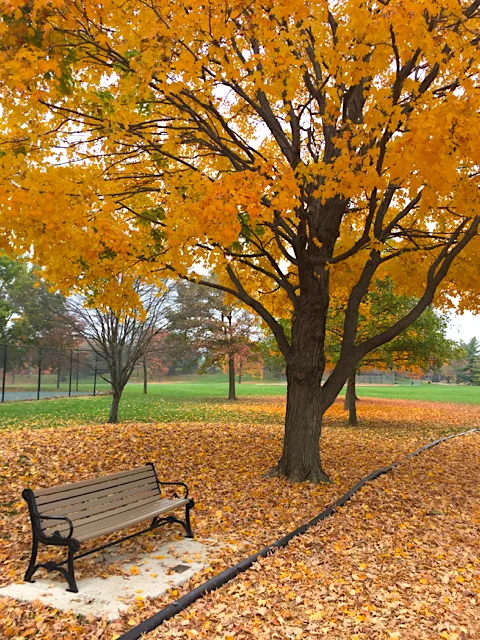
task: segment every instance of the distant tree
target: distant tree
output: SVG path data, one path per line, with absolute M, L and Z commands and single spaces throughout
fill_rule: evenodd
M 480 385 L 480 341 L 474 336 L 470 341 L 466 342 L 462 341 L 461 344 L 464 354 L 464 362 L 462 367 L 457 370 L 457 382 L 475 385 Z
M 363 368 L 416 371 L 439 371 L 444 363 L 452 361 L 459 353 L 458 345 L 447 337 L 448 321 L 431 307 L 427 307 L 417 320 L 392 341 L 371 352 L 360 361 L 359 366 L 348 376 L 345 400 L 345 409 L 349 411 L 349 423 L 353 425 L 357 424 L 356 403 L 356 372 Z M 391 324 L 414 308 L 418 301 L 414 297 L 396 294 L 394 282 L 389 278 L 377 280 L 375 290 L 368 295 L 367 311 L 359 319 L 359 337 L 366 340 L 383 328 Z M 328 325 L 327 353 L 334 364 L 338 361 L 341 347 L 343 324 L 342 307 L 333 308 Z
M 39 278 L 34 267 L 25 261 L 12 259 L 4 253 L 0 253 L 0 344 L 6 345 L 6 370 L 12 373 L 12 382 L 18 369 L 29 369 L 33 362 L 41 364 L 42 368 L 57 374 L 57 387 L 59 387 L 62 373 L 68 367 L 66 350 L 79 346 L 70 326 L 63 321 L 63 317 L 66 313 L 66 302 L 64 297 L 58 293 L 51 293 Z M 35 346 L 41 349 L 41 353 L 31 347 Z
M 34 267 L 23 261 L 12 259 L 4 253 L 0 253 L 0 343 L 19 344 L 42 344 L 56 346 L 72 345 L 74 337 L 62 321 L 61 317 L 65 310 L 65 298 L 57 293 L 51 293 L 35 273 Z
M 203 342 L 208 354 L 199 372 L 204 372 L 211 366 L 217 364 L 228 367 L 229 385 L 229 400 L 236 400 L 236 373 L 238 373 L 240 383 L 242 373 L 254 363 L 258 365 L 261 358 L 256 348 L 256 344 L 252 339 L 256 323 L 255 318 L 248 312 L 233 305 L 229 305 L 222 301 L 223 296 L 216 296 L 216 306 L 210 310 L 210 316 L 203 328 L 204 332 Z
M 250 338 L 245 341 L 245 344 L 240 344 L 235 356 L 235 371 L 238 384 L 241 384 L 245 375 L 249 374 L 255 378 L 263 378 L 264 362 L 259 347 L 259 343 Z
M 451 362 L 445 363 L 440 369 L 438 373 L 439 380 L 446 380 L 449 385 L 451 381 L 456 381 L 457 377 L 456 367 L 455 359 Z M 459 344 L 459 351 L 461 348 Z
M 175 300 L 168 314 L 169 326 L 169 335 L 167 341 L 171 348 L 175 344 L 177 352 L 184 349 L 186 354 L 190 354 L 191 362 L 195 360 L 202 374 L 214 365 L 227 366 L 229 378 L 229 399 L 236 400 L 235 374 L 241 372 L 256 358 L 261 358 L 255 350 L 255 342 L 252 338 L 256 331 L 257 322 L 253 315 L 226 300 L 223 292 L 208 287 L 199 287 L 192 283 L 185 281 L 177 284 Z
M 171 304 L 167 312 L 168 322 L 168 332 L 165 342 L 166 356 L 171 374 L 177 371 L 187 373 L 196 372 L 206 354 L 205 348 L 202 343 L 203 337 L 203 327 L 210 317 L 210 311 L 215 293 L 208 289 L 201 287 L 196 287 L 187 281 L 180 281 L 176 285 Z
M 165 328 L 166 322 L 165 316 L 167 300 L 167 293 L 160 294 L 156 287 L 143 284 L 140 279 L 135 279 L 130 291 L 136 296 L 136 301 L 129 306 L 117 308 L 107 307 L 96 307 L 94 292 L 70 298 L 68 302 L 69 315 L 64 318 L 68 322 L 72 322 L 77 335 L 85 340 L 97 355 L 104 359 L 108 367 L 109 377 L 101 376 L 111 385 L 112 399 L 108 423 L 118 423 L 118 409 L 123 391 L 132 374 L 135 367 L 142 361 L 155 337 Z
M 148 378 L 152 377 L 159 381 L 161 377 L 168 372 L 168 364 L 166 354 L 165 344 L 168 333 L 164 329 L 155 335 L 150 342 L 149 346 L 142 359 L 143 371 L 143 391 L 146 395 L 148 391 Z
M 266 367 L 275 377 L 280 377 L 286 373 L 286 362 L 284 357 L 278 346 L 276 339 L 267 325 L 264 325 L 259 343 L 259 350 Z M 287 319 L 280 319 L 279 321 L 286 336 L 290 339 L 291 337 L 291 320 Z

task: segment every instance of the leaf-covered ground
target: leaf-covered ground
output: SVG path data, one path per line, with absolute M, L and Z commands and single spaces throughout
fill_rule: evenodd
M 0 585 L 21 580 L 28 559 L 30 540 L 28 517 L 20 495 L 24 486 L 47 486 L 127 469 L 151 459 L 166 479 L 186 479 L 197 504 L 193 524 L 198 538 L 216 538 L 222 546 L 209 566 L 177 592 L 149 601 L 137 598 L 126 615 L 114 623 L 82 618 L 37 604 L 20 604 L 10 599 L 0 598 L 0 638 L 102 638 L 110 640 L 196 585 L 310 519 L 369 471 L 396 460 L 437 436 L 480 426 L 480 408 L 470 406 L 378 400 L 360 403 L 361 426 L 354 429 L 345 426 L 345 415 L 339 403 L 329 412 L 323 437 L 324 463 L 334 482 L 328 486 L 294 485 L 261 475 L 277 460 L 281 449 L 283 398 L 258 398 L 239 402 L 222 423 L 177 422 L 168 424 L 75 425 L 37 430 L 5 430 L 0 438 Z M 451 441 L 425 453 L 360 491 L 338 514 L 214 594 L 202 600 L 149 636 L 153 638 L 316 638 L 479 638 L 480 634 L 475 608 L 479 605 L 480 434 Z M 178 533 L 173 529 L 125 543 L 124 549 L 151 549 Z M 80 575 L 105 573 L 95 556 L 78 563 Z

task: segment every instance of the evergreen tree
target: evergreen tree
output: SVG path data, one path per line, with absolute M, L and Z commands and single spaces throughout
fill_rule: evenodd
M 465 353 L 465 364 L 461 369 L 457 371 L 457 381 L 461 383 L 471 384 L 480 386 L 480 341 L 474 336 L 470 341 L 461 343 Z

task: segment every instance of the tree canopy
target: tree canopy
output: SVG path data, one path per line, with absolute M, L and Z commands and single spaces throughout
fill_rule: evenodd
M 33 268 L 25 262 L 18 260 L 14 260 L 5 254 L 0 253 L 0 344 L 46 344 L 51 347 L 56 346 L 72 347 L 75 343 L 75 339 L 72 333 L 62 320 L 62 315 L 66 312 L 65 299 L 60 295 L 50 292 L 37 278 Z
M 447 337 L 448 322 L 447 318 L 431 307 L 427 307 L 417 320 L 394 339 L 369 353 L 358 363 L 358 369 L 365 368 L 419 370 L 425 372 L 429 370 L 438 371 L 444 363 L 453 361 L 461 352 L 460 346 Z M 359 316 L 358 335 L 365 340 L 376 334 L 381 329 L 391 325 L 415 307 L 418 301 L 415 297 L 396 294 L 393 281 L 388 278 L 375 283 L 375 288 L 366 297 L 363 313 Z M 341 305 L 337 308 L 333 302 L 327 324 L 328 336 L 326 343 L 326 351 L 333 365 L 339 360 L 342 338 L 344 310 Z
M 201 282 L 198 266 L 216 268 L 219 287 L 258 313 L 270 327 L 287 362 L 288 395 L 284 455 L 275 471 L 294 480 L 325 480 L 318 451 L 322 416 L 360 360 L 405 330 L 435 298 L 438 305 L 451 305 L 451 295 L 459 297 L 461 308 L 479 309 L 479 229 L 480 101 L 479 76 L 480 0 L 373 0 L 365 3 L 304 0 L 209 0 L 194 7 L 189 0 L 164 0 L 90 3 L 76 0 L 25 0 L 2 4 L 0 70 L 3 118 L 0 201 L 2 240 L 19 253 L 34 246 L 35 260 L 45 268 L 45 276 L 64 289 L 101 280 L 128 267 L 151 281 L 164 269 Z M 357 336 L 358 321 L 374 280 L 391 275 L 399 292 L 415 296 L 419 302 L 406 315 L 364 341 Z M 332 293 L 346 301 L 343 339 L 339 362 L 325 384 L 320 386 L 325 366 L 325 326 Z M 112 285 L 102 290 L 110 306 L 120 305 L 129 293 Z M 286 336 L 279 318 L 293 316 L 292 337 Z

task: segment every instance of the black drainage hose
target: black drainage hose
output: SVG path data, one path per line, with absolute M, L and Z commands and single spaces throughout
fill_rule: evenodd
M 365 476 L 335 502 L 308 522 L 276 541 L 252 555 L 244 559 L 235 565 L 223 571 L 165 607 L 152 616 L 126 632 L 117 640 L 138 640 L 142 634 L 150 632 L 185 609 L 208 592 L 216 590 L 250 568 L 258 559 L 266 556 L 285 546 L 295 537 L 304 533 L 319 522 L 333 515 L 337 508 L 341 507 L 361 488 L 368 483 L 387 473 L 399 465 L 401 461 L 397 461 L 385 467 L 376 470 Z M 480 431 L 480 429 L 472 429 L 466 432 L 449 435 L 436 440 L 418 449 L 403 459 L 408 460 L 422 452 L 452 438 L 466 435 Z

